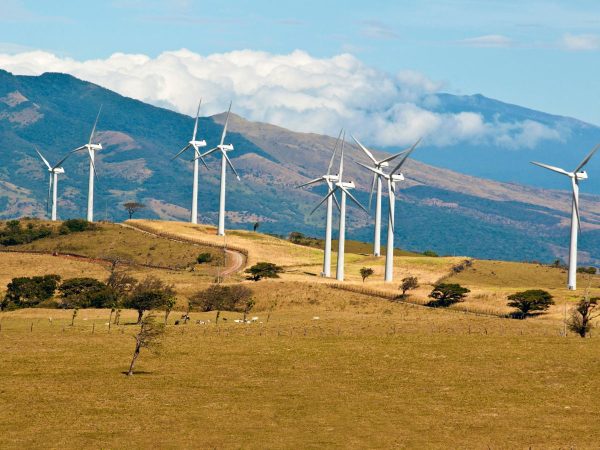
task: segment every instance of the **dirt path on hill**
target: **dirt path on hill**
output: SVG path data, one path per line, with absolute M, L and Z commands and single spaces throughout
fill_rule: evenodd
M 246 262 L 246 258 L 244 254 L 238 251 L 226 248 L 225 251 L 229 258 L 226 258 L 226 262 L 229 265 L 223 269 L 220 276 L 229 276 L 238 272 L 244 268 Z M 185 243 L 200 247 L 204 244 L 182 237 L 178 238 L 164 236 L 160 233 L 155 233 L 142 229 L 130 224 L 121 223 L 120 226 L 153 236 L 159 238 L 181 243 Z

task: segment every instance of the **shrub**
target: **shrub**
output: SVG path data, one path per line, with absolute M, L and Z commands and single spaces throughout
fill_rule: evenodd
M 401 283 L 400 288 L 402 290 L 402 294 L 403 298 L 405 296 L 407 291 L 415 289 L 419 286 L 417 277 L 411 276 L 403 278 Z
M 73 278 L 64 280 L 59 289 L 63 303 L 63 307 L 72 308 L 87 308 L 91 307 L 95 308 L 112 307 L 114 296 L 112 290 L 104 283 L 93 278 Z
M 26 228 L 22 228 L 20 220 L 12 220 L 6 222 L 4 229 L 0 231 L 0 245 L 11 246 L 25 244 L 29 243 L 38 239 L 42 239 L 53 234 L 50 228 L 46 226 L 36 226 L 32 223 L 28 223 Z
M 196 309 L 203 312 L 214 311 L 221 311 L 248 312 L 252 306 L 249 309 L 249 304 L 253 305 L 252 297 L 253 293 L 251 289 L 246 286 L 240 284 L 236 285 L 228 285 L 214 284 L 208 288 L 198 292 L 189 298 L 189 303 L 190 309 Z
M 259 262 L 245 271 L 251 275 L 247 278 L 254 281 L 258 281 L 262 278 L 279 278 L 278 274 L 282 272 L 283 268 L 273 263 L 263 262 Z
M 427 250 L 422 253 L 424 256 L 433 257 L 438 257 L 439 255 L 435 252 L 431 250 Z
M 362 278 L 363 283 L 368 277 L 374 274 L 374 270 L 371 268 L 364 267 L 360 269 L 360 274 Z
M 67 234 L 71 232 L 80 232 L 94 230 L 96 229 L 96 225 L 83 219 L 71 219 L 64 221 L 60 228 L 60 234 Z
M 200 253 L 197 258 L 197 263 L 199 264 L 208 263 L 212 261 L 213 260 L 213 256 L 211 253 L 207 252 L 203 253 Z
M 567 321 L 567 325 L 570 330 L 578 334 L 584 339 L 593 326 L 593 319 L 597 318 L 599 314 L 592 314 L 594 310 L 598 307 L 598 302 L 600 298 L 596 297 L 591 299 L 587 297 L 583 299 L 572 309 L 570 317 Z
M 7 291 L 4 299 L 1 305 L 2 309 L 24 308 L 37 306 L 40 303 L 52 298 L 58 286 L 60 279 L 60 275 L 46 275 L 44 276 L 24 277 L 14 278 L 7 286 Z
M 433 300 L 427 303 L 427 306 L 434 307 L 447 307 L 453 304 L 464 301 L 464 297 L 471 291 L 467 288 L 463 287 L 458 284 L 444 283 L 438 283 L 429 295 Z
M 512 314 L 513 317 L 520 318 L 524 318 L 531 314 L 531 312 L 538 311 L 544 311 L 554 304 L 552 295 L 546 291 L 537 289 L 535 290 L 528 290 L 516 293 L 508 296 L 508 301 L 507 306 L 515 308 L 519 311 Z
M 577 269 L 577 273 L 581 273 L 594 275 L 598 272 L 597 271 L 596 267 L 591 266 L 589 267 L 578 267 Z

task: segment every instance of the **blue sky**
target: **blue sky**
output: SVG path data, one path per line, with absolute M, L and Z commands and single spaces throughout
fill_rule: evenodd
M 600 125 L 600 2 L 588 0 L 572 1 L 480 1 L 458 0 L 392 1 L 346 1 L 310 0 L 287 2 L 230 0 L 226 1 L 163 0 L 143 1 L 133 0 L 81 1 L 2 0 L 0 4 L 0 53 L 13 53 L 36 49 L 79 60 L 106 58 L 115 52 L 140 53 L 154 57 L 164 51 L 185 48 L 202 55 L 247 49 L 286 54 L 296 49 L 304 50 L 314 57 L 323 58 L 349 52 L 370 67 L 393 74 L 404 69 L 414 70 L 443 83 L 442 90 L 454 93 L 482 93 L 487 96 L 553 113 L 569 115 Z

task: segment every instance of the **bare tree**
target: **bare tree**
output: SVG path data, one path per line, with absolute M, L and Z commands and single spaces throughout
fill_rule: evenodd
M 138 202 L 128 202 L 123 204 L 124 209 L 125 208 L 129 215 L 129 219 L 131 219 L 134 214 L 139 211 L 147 207 L 143 204 Z
M 596 318 L 600 316 L 600 312 L 593 315 L 595 309 L 599 306 L 598 302 L 600 298 L 596 297 L 590 298 L 589 291 L 589 286 L 586 290 L 585 295 L 571 311 L 570 317 L 567 321 L 567 325 L 570 330 L 578 334 L 584 339 L 593 327 L 592 321 Z
M 374 270 L 372 268 L 362 267 L 360 270 L 360 274 L 362 278 L 363 284 L 367 278 L 374 274 Z
M 415 289 L 419 286 L 417 277 L 411 276 L 402 279 L 402 284 L 401 282 L 400 288 L 402 291 L 402 297 L 404 297 L 405 296 L 407 291 Z
M 152 351 L 157 351 L 160 345 L 161 339 L 165 330 L 165 325 L 157 321 L 155 317 L 151 314 L 148 314 L 141 322 L 140 332 L 135 336 L 136 344 L 129 370 L 127 374 L 129 376 L 133 376 L 135 364 L 142 348 L 146 348 Z

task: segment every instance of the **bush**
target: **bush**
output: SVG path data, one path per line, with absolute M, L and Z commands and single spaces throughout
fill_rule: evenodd
M 25 244 L 29 243 L 38 239 L 41 239 L 51 235 L 52 233 L 51 229 L 47 226 L 36 226 L 32 223 L 28 223 L 26 228 L 22 228 L 20 220 L 12 220 L 6 222 L 4 229 L 0 231 L 0 245 L 11 246 Z
M 214 284 L 208 288 L 198 292 L 189 298 L 189 303 L 190 309 L 196 309 L 203 312 L 214 311 L 248 312 L 254 303 L 252 300 L 253 291 L 246 286 L 240 284 L 236 285 L 228 285 Z
M 197 259 L 197 263 L 199 264 L 208 263 L 212 261 L 213 259 L 213 255 L 210 253 L 206 252 L 198 255 Z
M 597 318 L 598 314 L 592 314 L 594 310 L 598 307 L 600 298 L 597 297 L 589 299 L 587 297 L 583 299 L 572 309 L 570 318 L 567 321 L 567 325 L 570 330 L 576 333 L 584 339 L 593 327 L 593 319 Z
M 402 290 L 402 294 L 403 298 L 405 296 L 407 291 L 415 289 L 419 286 L 417 277 L 411 276 L 403 278 L 401 283 L 400 288 Z
M 594 275 L 598 272 L 597 271 L 596 267 L 591 266 L 589 267 L 578 267 L 577 269 L 577 273 L 581 273 Z
M 60 228 L 60 234 L 68 234 L 72 232 L 80 232 L 94 230 L 97 228 L 96 225 L 83 219 L 71 219 L 64 221 Z
M 114 299 L 114 295 L 111 289 L 104 283 L 93 278 L 72 278 L 64 281 L 59 288 L 63 302 L 62 306 L 68 308 L 96 308 L 111 307 Z
M 305 236 L 303 233 L 293 231 L 289 234 L 288 239 L 291 242 L 295 244 L 300 245 L 312 247 L 317 247 L 317 248 L 321 247 L 321 240 L 317 238 Z
M 254 281 L 258 281 L 262 278 L 279 278 L 278 274 L 282 272 L 283 268 L 273 263 L 263 262 L 259 262 L 245 271 L 251 275 L 247 278 Z
M 433 300 L 427 303 L 427 306 L 434 307 L 447 307 L 459 302 L 462 302 L 470 290 L 459 285 L 460 284 L 441 283 L 437 284 L 429 295 Z
M 371 268 L 364 267 L 360 269 L 360 274 L 362 278 L 363 283 L 368 277 L 374 274 L 374 270 Z
M 58 286 L 60 279 L 60 275 L 46 275 L 44 276 L 24 277 L 14 278 L 7 286 L 7 291 L 4 299 L 1 305 L 1 309 L 11 309 L 33 307 L 43 302 L 52 298 Z
M 538 311 L 544 311 L 554 304 L 552 295 L 546 291 L 537 289 L 538 290 L 529 290 L 516 293 L 508 296 L 508 301 L 507 306 L 515 308 L 519 311 L 513 313 L 512 316 L 516 318 L 524 318 L 531 314 L 531 312 Z
M 439 255 L 435 252 L 431 250 L 427 250 L 422 253 L 424 256 L 433 257 L 438 257 Z

